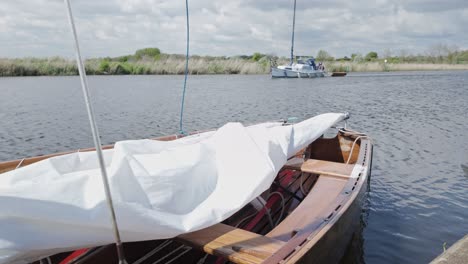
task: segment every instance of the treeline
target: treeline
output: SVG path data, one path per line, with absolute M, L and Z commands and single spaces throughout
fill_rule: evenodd
M 157 48 L 146 48 L 135 51 L 135 54 L 122 56 L 111 58 L 111 57 L 87 59 L 85 62 L 85 68 L 88 75 L 95 75 L 156 74 L 183 74 L 185 69 L 185 56 L 178 54 L 164 54 Z M 270 65 L 268 56 L 258 53 L 252 55 L 246 55 L 230 57 L 220 56 L 200 56 L 194 55 L 190 57 L 189 64 L 189 74 L 255 74 L 268 73 Z M 0 59 L 0 76 L 31 76 L 54 75 L 77 75 L 78 71 L 75 60 L 56 57 L 49 58 L 32 58 L 10 59 Z
M 340 58 L 335 58 L 326 51 L 322 50 L 318 51 L 316 59 L 320 61 L 326 61 L 351 62 L 358 63 L 375 62 L 400 63 L 413 63 L 422 64 L 426 63 L 439 64 L 468 64 L 468 50 L 460 50 L 456 47 L 452 47 L 447 45 L 438 44 L 421 53 L 416 55 L 412 54 L 405 50 L 393 51 L 389 49 L 385 50 L 382 54 L 372 51 L 366 54 L 354 53 L 349 56 L 345 56 Z

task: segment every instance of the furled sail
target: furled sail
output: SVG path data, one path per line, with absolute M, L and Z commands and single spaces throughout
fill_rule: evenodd
M 319 137 L 329 128 L 345 118 L 345 114 L 330 113 L 319 115 L 294 125 L 284 126 L 279 123 L 268 123 L 246 127 L 238 123 L 229 123 L 215 131 L 187 137 L 173 141 L 135 140 L 117 142 L 113 150 L 105 150 L 104 154 L 119 227 L 123 241 L 133 241 L 168 238 L 184 233 L 198 230 L 223 221 L 269 188 L 277 173 L 290 157 Z M 97 160 L 95 152 L 78 152 L 44 160 L 0 175 L 0 263 L 23 263 L 66 250 L 108 244 L 114 242 Z

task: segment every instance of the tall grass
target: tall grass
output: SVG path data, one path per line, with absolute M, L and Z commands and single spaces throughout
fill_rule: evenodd
M 145 57 L 138 59 L 131 58 L 127 59 L 121 57 L 117 59 L 99 58 L 101 59 L 89 59 L 85 61 L 85 66 L 87 74 L 94 75 L 100 75 L 109 74 L 114 75 L 137 74 L 183 74 L 185 69 L 185 61 L 183 56 L 177 55 L 161 55 L 157 59 Z M 75 61 L 61 58 L 48 58 L 44 59 L 30 58 L 22 59 L 0 59 L 0 76 L 30 76 L 53 75 L 77 75 L 78 73 Z M 235 58 L 217 58 L 193 56 L 189 62 L 189 74 L 264 74 L 269 72 L 269 64 L 268 60 L 263 60 L 256 61 L 247 59 Z
M 436 70 L 468 70 L 468 64 L 453 64 L 431 63 L 395 63 L 373 62 L 364 62 L 360 63 L 354 62 L 325 62 L 326 70 L 331 72 L 336 71 L 359 72 L 372 72 L 395 71 L 413 71 Z
M 54 57 L 53 58 L 41 59 L 34 58 L 16 59 L 0 59 L 0 76 L 29 76 L 52 75 L 74 75 L 79 74 L 76 65 L 71 61 L 62 58 Z
M 137 74 L 183 74 L 185 67 L 185 60 L 183 55 L 158 54 L 153 56 L 133 55 L 123 56 L 115 58 L 101 58 L 89 59 L 85 61 L 86 72 L 91 75 L 103 75 L 108 74 L 112 75 Z M 189 74 L 267 74 L 270 70 L 270 61 L 269 56 L 264 55 L 262 56 L 241 56 L 228 58 L 224 57 L 196 56 L 191 57 L 189 63 Z M 74 60 L 57 57 L 49 58 L 33 58 L 11 59 L 0 58 L 0 76 L 30 76 L 53 75 L 77 75 L 78 71 Z M 384 63 L 380 61 L 368 62 L 347 62 L 332 61 L 324 63 L 327 71 L 348 71 L 352 72 L 375 71 L 405 71 L 428 70 L 468 70 L 468 64 L 400 63 Z M 289 63 L 288 58 L 278 58 L 276 62 L 280 65 Z

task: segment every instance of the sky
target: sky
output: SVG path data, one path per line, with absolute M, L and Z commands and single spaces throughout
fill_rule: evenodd
M 336 57 L 349 56 L 352 52 L 365 54 L 370 51 L 397 55 L 401 53 L 424 54 L 433 47 L 441 44 L 460 49 L 468 49 L 468 0 L 319 0 L 297 0 L 295 43 L 295 55 L 315 55 L 321 48 Z M 86 57 L 100 57 L 132 54 L 138 49 L 146 47 L 159 47 L 162 52 L 183 54 L 185 50 L 185 0 L 71 0 L 82 53 Z M 288 57 L 290 52 L 293 9 L 293 0 L 189 0 L 190 16 L 190 54 L 221 56 L 231 56 L 258 52 Z M 0 57 L 42 57 L 53 56 L 74 57 L 73 42 L 63 0 L 0 0 Z

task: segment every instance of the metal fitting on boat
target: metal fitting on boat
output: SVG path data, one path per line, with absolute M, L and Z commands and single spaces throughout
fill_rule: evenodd
M 345 115 L 344 120 L 346 120 L 350 118 L 350 113 L 346 111 L 345 113 L 344 111 L 344 117 Z

